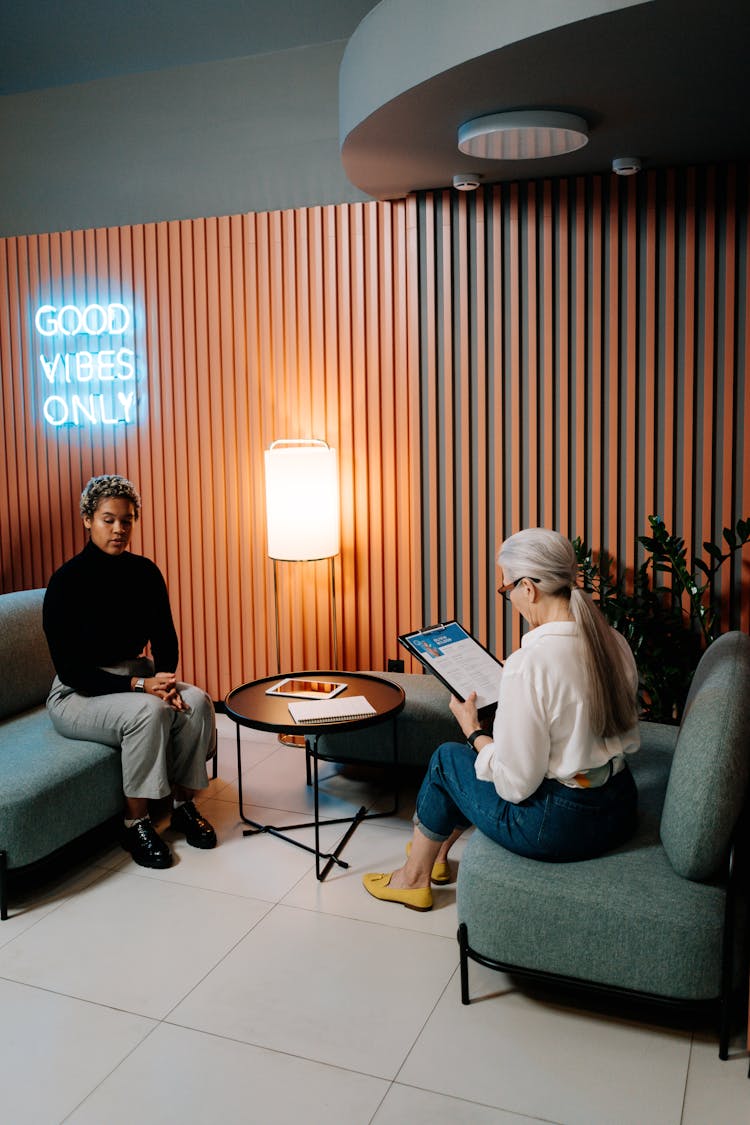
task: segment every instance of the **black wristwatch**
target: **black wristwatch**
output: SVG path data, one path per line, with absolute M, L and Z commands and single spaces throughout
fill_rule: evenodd
M 472 749 L 476 749 L 475 744 L 477 738 L 484 735 L 489 737 L 488 732 L 482 729 L 477 729 L 470 734 L 466 739 L 466 742 L 470 745 Z
M 141 677 L 137 679 L 133 689 L 136 692 L 145 692 L 145 677 Z

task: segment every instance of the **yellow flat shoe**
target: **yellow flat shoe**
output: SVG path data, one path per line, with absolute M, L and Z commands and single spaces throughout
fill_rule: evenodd
M 451 884 L 454 880 L 449 863 L 445 861 L 439 861 L 433 865 L 431 873 L 431 880 L 433 884 L 440 885 Z M 412 845 L 410 840 L 406 846 L 406 851 L 407 859 L 410 854 Z
M 393 873 L 370 873 L 363 876 L 363 884 L 366 890 L 374 897 L 381 900 L 396 902 L 410 909 L 424 912 L 432 909 L 432 893 L 430 887 L 413 889 L 390 888 L 389 883 Z

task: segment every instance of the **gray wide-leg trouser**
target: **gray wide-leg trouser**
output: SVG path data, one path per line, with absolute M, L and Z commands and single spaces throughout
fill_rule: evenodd
M 100 742 L 121 750 L 124 795 L 128 797 L 158 799 L 168 795 L 176 784 L 196 791 L 208 787 L 206 760 L 214 752 L 216 737 L 214 709 L 210 698 L 201 688 L 178 682 L 177 689 L 189 708 L 186 712 L 175 711 L 156 697 L 139 693 L 117 693 L 99 696 L 84 696 L 63 685 L 56 676 L 46 703 L 54 729 L 67 738 Z

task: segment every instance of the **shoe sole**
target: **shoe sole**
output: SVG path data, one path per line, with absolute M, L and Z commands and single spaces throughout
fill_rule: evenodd
M 411 904 L 395 898 L 385 898 L 378 895 L 372 895 L 372 892 L 368 891 L 376 900 L 402 906 L 408 909 L 418 912 L 427 912 L 431 911 L 433 907 L 432 905 L 423 907 Z
M 192 847 L 203 850 L 210 850 L 216 847 L 218 842 L 215 838 L 207 841 L 198 839 L 190 839 L 185 836 L 186 843 Z
M 218 842 L 215 832 L 210 836 L 192 835 L 188 835 L 183 828 L 176 825 L 170 821 L 170 829 L 184 837 L 187 844 L 192 847 L 204 850 L 209 850 L 215 848 Z
M 167 862 L 146 862 L 136 857 L 130 849 L 124 847 L 124 849 L 131 857 L 137 865 L 148 869 L 161 870 L 166 869 L 172 866 L 174 861 L 172 856 L 170 855 Z

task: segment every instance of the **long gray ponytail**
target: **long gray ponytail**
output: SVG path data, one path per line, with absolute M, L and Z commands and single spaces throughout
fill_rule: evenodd
M 537 585 L 541 592 L 569 600 L 571 613 L 582 639 L 586 679 L 589 686 L 589 720 L 593 731 L 604 738 L 628 730 L 637 722 L 636 699 L 617 639 L 590 595 L 577 586 L 577 561 L 570 541 L 556 531 L 533 528 L 516 533 L 504 542 L 498 554 L 498 563 L 502 568 L 505 581 L 510 582 L 522 577 L 538 579 Z

